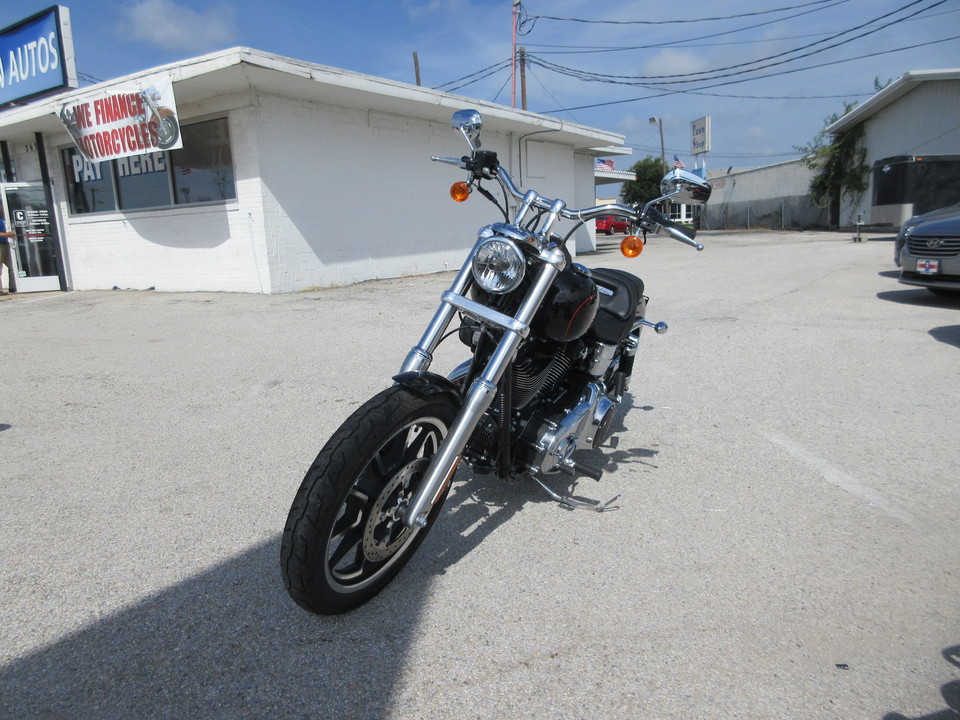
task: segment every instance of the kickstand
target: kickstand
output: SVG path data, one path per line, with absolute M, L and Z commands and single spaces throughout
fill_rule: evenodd
M 598 501 L 589 500 L 591 501 L 580 500 L 570 497 L 563 497 L 551 489 L 538 478 L 534 475 L 533 478 L 554 500 L 563 505 L 572 509 L 584 508 L 593 510 L 597 512 L 604 512 L 619 509 L 620 505 L 611 505 L 622 497 L 619 494 L 602 504 Z

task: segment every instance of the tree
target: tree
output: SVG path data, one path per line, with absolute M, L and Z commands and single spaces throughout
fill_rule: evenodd
M 804 154 L 803 163 L 815 172 L 809 187 L 812 203 L 822 206 L 829 206 L 829 223 L 832 228 L 840 225 L 840 205 L 843 197 L 849 197 L 854 204 L 858 203 L 868 186 L 869 167 L 865 164 L 866 150 L 862 143 L 864 132 L 863 123 L 831 137 L 825 129 L 857 107 L 855 103 L 844 103 L 844 113 L 829 115 L 824 121 L 824 126 L 809 145 L 794 148 Z
M 643 204 L 660 196 L 660 184 L 663 174 L 661 159 L 649 156 L 637 162 L 629 170 L 636 174 L 637 180 L 624 182 L 619 196 L 623 204 L 632 205 Z

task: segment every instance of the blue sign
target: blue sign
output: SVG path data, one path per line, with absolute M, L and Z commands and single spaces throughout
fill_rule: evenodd
M 67 87 L 77 87 L 69 20 L 69 10 L 60 6 L 55 6 L 0 31 L 0 106 Z

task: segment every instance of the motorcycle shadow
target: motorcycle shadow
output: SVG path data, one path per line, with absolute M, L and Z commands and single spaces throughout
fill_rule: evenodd
M 433 545 L 440 538 L 442 549 L 429 560 L 429 571 L 440 573 L 458 561 L 510 519 L 528 503 L 556 505 L 558 509 L 569 511 L 574 509 L 553 499 L 532 479 L 505 481 L 494 475 L 474 473 L 467 469 L 461 469 L 456 477 L 437 525 L 426 542 Z M 577 451 L 573 458 L 579 463 L 611 474 L 631 465 L 643 465 L 652 468 L 659 467 L 650 460 L 660 453 L 656 448 L 628 447 L 620 441 L 627 428 L 624 422 L 627 412 L 621 411 L 617 416 L 610 440 L 601 447 Z M 550 489 L 560 495 L 582 503 L 595 504 L 604 491 L 601 485 L 584 476 L 572 477 L 558 473 L 541 478 Z M 628 395 L 624 404 L 629 411 L 632 398 Z M 587 491 L 586 496 L 577 492 L 581 487 Z M 650 406 L 635 409 L 652 410 Z
M 660 454 L 658 449 L 639 447 L 626 447 L 623 438 L 628 436 L 628 429 L 625 423 L 626 417 L 633 411 L 631 417 L 636 418 L 636 411 L 641 410 L 649 412 L 654 410 L 653 405 L 634 407 L 634 397 L 627 392 L 622 407 L 617 413 L 610 438 L 600 447 L 580 451 L 576 459 L 604 471 L 606 473 L 613 473 L 628 465 L 640 464 L 653 468 L 659 467 L 649 460 Z

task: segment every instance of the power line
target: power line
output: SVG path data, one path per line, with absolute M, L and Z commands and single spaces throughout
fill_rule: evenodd
M 541 111 L 543 114 L 602 107 L 653 99 L 678 94 L 706 94 L 701 91 L 708 89 L 797 73 L 822 67 L 835 65 L 908 50 L 960 39 L 960 34 L 937 40 L 930 40 L 920 43 L 890 50 L 880 51 L 850 58 L 821 63 L 805 67 L 786 70 L 753 77 L 716 83 L 692 90 L 677 89 L 665 90 L 658 88 L 648 88 L 656 94 L 626 99 L 565 108 L 559 108 Z
M 717 32 L 685 39 L 674 41 L 657 43 L 649 45 L 623 48 L 595 48 L 594 51 L 598 53 L 605 52 L 617 52 L 623 50 L 650 49 L 652 48 L 677 46 L 683 43 L 735 34 L 774 24 L 781 23 L 843 4 L 851 0 L 832 0 L 832 4 L 788 16 L 729 30 Z M 528 47 L 538 47 L 535 43 Z
M 462 77 L 436 86 L 432 89 L 439 90 L 452 85 L 457 85 L 446 90 L 446 92 L 452 92 L 484 79 L 494 74 L 498 71 L 507 68 L 511 66 L 512 61 L 510 58 Z M 461 82 L 466 80 L 469 80 L 469 82 Z
M 684 48 L 721 47 L 731 45 L 743 45 L 767 43 L 808 38 L 823 37 L 828 33 L 810 33 L 770 38 L 731 40 L 726 42 L 708 43 L 701 43 L 697 41 L 743 31 L 782 21 L 777 20 L 725 32 L 694 37 L 681 40 L 654 43 L 645 45 L 606 47 L 598 47 L 594 45 L 570 45 L 526 43 L 527 48 L 544 48 L 548 50 L 538 53 L 541 55 L 595 54 L 666 48 Z M 917 20 L 924 20 L 958 13 L 960 10 L 947 10 L 939 13 L 932 13 L 923 18 L 914 17 L 906 18 L 902 22 L 913 22 Z M 840 0 L 840 2 L 847 2 L 850 0 Z
M 636 25 L 660 25 L 698 23 L 708 21 L 718 21 L 743 18 L 769 14 L 830 3 L 835 0 L 814 0 L 813 2 L 773 9 L 743 13 L 733 15 L 692 19 L 664 20 L 632 20 L 628 21 L 584 19 L 539 15 L 529 16 L 529 20 L 534 22 L 539 19 L 587 24 Z
M 840 32 L 822 40 L 756 60 L 732 65 L 707 71 L 677 74 L 638 76 L 608 75 L 571 68 L 547 61 L 537 56 L 530 55 L 541 66 L 577 79 L 627 85 L 672 85 L 686 83 L 702 82 L 754 72 L 812 56 L 863 38 L 911 18 L 948 1 L 938 0 L 932 5 L 920 9 L 905 18 L 900 18 L 873 28 L 864 33 L 815 50 L 810 50 L 818 45 L 864 28 L 879 20 L 884 19 L 927 0 L 913 0 L 906 5 L 859 25 Z M 806 50 L 812 51 L 790 58 L 785 57 Z M 735 72 L 724 72 L 744 68 Z M 774 62 L 768 61 L 784 58 Z

